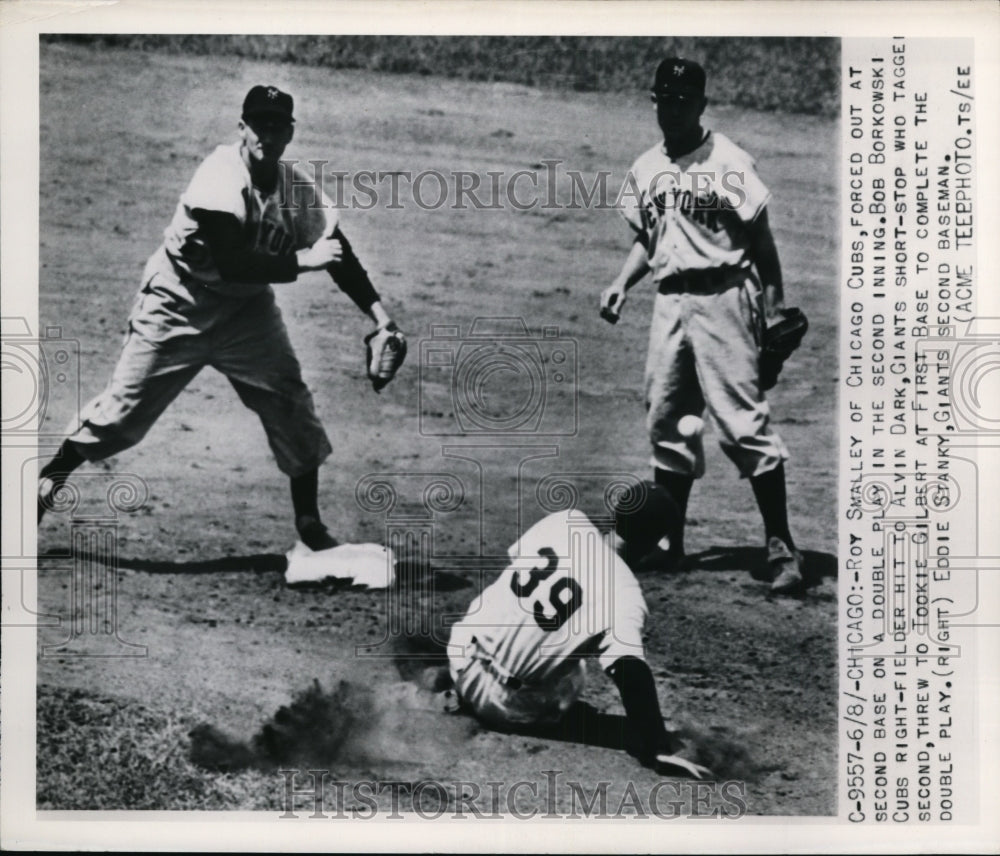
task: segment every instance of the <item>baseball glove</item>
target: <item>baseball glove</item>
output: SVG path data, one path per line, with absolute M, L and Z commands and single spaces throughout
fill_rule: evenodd
M 407 343 L 405 337 L 393 321 L 363 337 L 366 348 L 366 364 L 367 374 L 375 391 L 379 392 L 392 380 L 405 359 L 407 351 Z
M 762 390 L 768 390 L 774 387 L 784 363 L 799 346 L 808 329 L 808 320 L 803 312 L 797 308 L 781 309 L 782 320 L 767 327 L 763 330 L 759 363 L 760 381 Z

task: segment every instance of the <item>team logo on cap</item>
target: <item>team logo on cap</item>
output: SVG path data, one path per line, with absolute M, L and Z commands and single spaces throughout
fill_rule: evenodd
M 272 86 L 267 88 L 266 93 L 268 99 L 273 100 L 277 99 L 279 95 L 279 90 Z
M 683 76 L 685 71 L 685 67 L 681 65 L 675 65 L 673 68 L 673 72 L 675 76 Z

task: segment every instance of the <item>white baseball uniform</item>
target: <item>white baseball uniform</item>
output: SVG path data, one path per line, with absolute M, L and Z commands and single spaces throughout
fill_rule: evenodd
M 644 659 L 642 628 L 648 611 L 637 579 L 587 517 L 576 510 L 552 514 L 533 525 L 508 551 L 512 563 L 472 603 L 466 615 L 452 627 L 448 649 L 451 672 L 458 694 L 482 720 L 499 727 L 557 721 L 583 691 L 586 659 L 596 657 L 603 669 L 625 655 Z
M 122 353 L 107 388 L 81 412 L 80 425 L 69 438 L 87 460 L 99 460 L 138 443 L 174 398 L 204 366 L 211 365 L 228 377 L 244 404 L 259 415 L 279 468 L 291 477 L 315 469 L 331 453 L 331 445 L 317 416 L 270 285 L 222 281 L 194 214 L 199 210 L 236 215 L 245 232 L 249 249 L 275 256 L 310 246 L 337 226 L 337 211 L 305 174 L 295 168 L 293 181 L 279 180 L 273 192 L 266 194 L 255 188 L 237 144 L 219 146 L 202 162 L 181 198 L 162 244 L 146 263 L 141 286 L 131 313 Z
M 697 149 L 673 161 L 661 142 L 639 157 L 630 171 L 635 184 L 621 197 L 622 214 L 647 247 L 647 257 L 658 293 L 655 300 L 645 375 L 647 425 L 653 448 L 653 466 L 695 478 L 705 473 L 701 436 L 683 437 L 676 428 L 682 416 L 707 414 L 719 434 L 722 448 L 747 478 L 775 469 L 788 456 L 783 442 L 769 427 L 769 409 L 759 385 L 757 348 L 751 318 L 751 303 L 760 309 L 760 286 L 751 268 L 748 226 L 766 207 L 771 195 L 757 174 L 751 157 L 722 134 L 710 132 Z

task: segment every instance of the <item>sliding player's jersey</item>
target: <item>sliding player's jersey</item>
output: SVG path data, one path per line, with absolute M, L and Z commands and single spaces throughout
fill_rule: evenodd
M 597 656 L 603 669 L 625 655 L 643 658 L 642 629 L 647 610 L 637 579 L 587 517 L 576 511 L 554 513 L 535 524 L 508 550 L 512 562 L 471 605 L 465 617 L 452 628 L 449 650 L 454 671 L 475 658 L 487 660 L 500 675 L 539 688 L 579 667 L 580 656 Z

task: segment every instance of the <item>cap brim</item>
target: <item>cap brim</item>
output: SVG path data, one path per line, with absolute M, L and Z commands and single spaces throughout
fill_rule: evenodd
M 654 88 L 651 91 L 654 96 L 668 96 L 670 95 L 695 98 L 704 96 L 704 91 L 693 88 L 662 88 L 658 89 Z
M 295 121 L 293 117 L 286 113 L 281 111 L 261 110 L 253 110 L 242 114 L 244 119 L 257 118 L 265 118 L 265 117 L 282 120 L 292 125 Z

